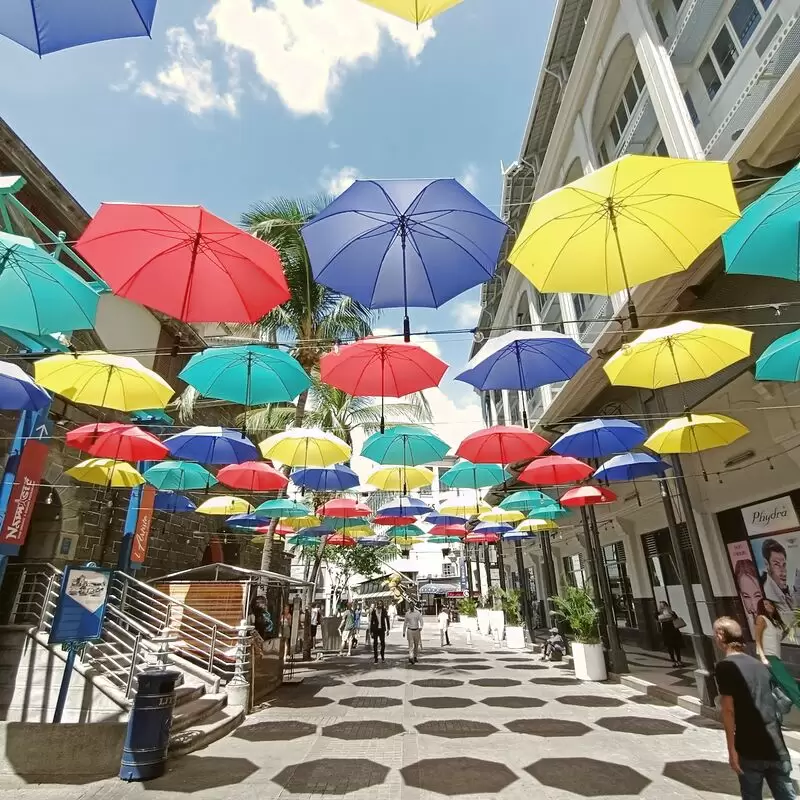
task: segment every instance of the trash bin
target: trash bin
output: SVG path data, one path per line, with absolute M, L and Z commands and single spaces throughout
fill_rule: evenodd
M 175 685 L 180 676 L 180 672 L 157 669 L 144 671 L 138 675 L 138 689 L 130 712 L 119 777 L 128 781 L 143 781 L 164 775 L 175 700 Z

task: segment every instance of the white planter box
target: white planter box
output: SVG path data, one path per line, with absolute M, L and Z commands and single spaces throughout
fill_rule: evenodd
M 477 622 L 479 631 L 484 635 L 488 635 L 490 632 L 490 609 L 478 609 L 477 614 Z
M 602 644 L 581 644 L 574 641 L 571 646 L 573 659 L 573 664 L 576 678 L 587 681 L 603 681 L 607 679 L 607 674 Z
M 524 650 L 526 646 L 524 628 L 520 626 L 506 626 L 505 631 L 507 645 L 509 649 L 520 650 Z
M 477 616 L 468 616 L 462 615 L 461 619 L 465 630 L 476 632 L 478 629 Z
M 489 610 L 489 622 L 492 634 L 495 639 L 498 643 L 502 642 L 505 626 L 504 612 L 501 610 Z

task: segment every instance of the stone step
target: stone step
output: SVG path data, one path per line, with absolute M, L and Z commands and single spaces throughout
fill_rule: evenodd
M 189 701 L 176 708 L 173 718 L 172 730 L 175 734 L 201 723 L 221 710 L 227 705 L 227 693 L 207 694 Z
M 176 708 L 186 704 L 203 696 L 206 692 L 206 687 L 201 684 L 184 684 L 185 685 L 178 686 L 175 691 L 176 699 Z
M 173 734 L 170 739 L 169 754 L 171 758 L 183 756 L 205 747 L 230 733 L 241 725 L 245 718 L 245 708 L 234 706 L 226 706 L 210 717 L 199 723 Z

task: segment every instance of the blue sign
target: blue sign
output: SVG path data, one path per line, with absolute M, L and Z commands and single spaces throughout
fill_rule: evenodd
M 61 589 L 49 639 L 49 644 L 78 644 L 99 640 L 101 636 L 111 575 L 111 570 L 89 564 L 84 566 L 69 566 L 65 568 Z

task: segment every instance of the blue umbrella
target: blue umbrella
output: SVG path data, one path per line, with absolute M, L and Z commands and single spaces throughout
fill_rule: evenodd
M 492 533 L 499 534 L 504 536 L 508 533 L 514 531 L 514 527 L 511 525 L 503 523 L 482 522 L 476 525 L 473 532 L 477 533 L 486 534 Z
M 670 465 L 657 457 L 647 453 L 627 453 L 615 456 L 603 463 L 593 475 L 594 479 L 609 481 L 632 481 L 645 477 L 663 475 L 666 469 L 670 469 Z
M 300 532 L 303 536 L 307 536 L 319 538 L 333 534 L 335 532 L 333 528 L 325 524 L 309 527 L 305 528 L 302 528 Z
M 226 521 L 226 525 L 237 528 L 249 529 L 253 529 L 268 525 L 270 524 L 271 519 L 267 516 L 256 513 L 250 513 L 248 514 L 238 514 L 228 517 Z
M 359 485 L 360 480 L 357 474 L 350 468 L 342 464 L 335 464 L 329 467 L 321 468 L 305 468 L 295 469 L 290 476 L 290 481 L 299 487 L 324 492 L 332 492 L 345 491 Z
M 49 394 L 43 389 L 25 372 L 16 364 L 0 361 L 0 410 L 14 411 L 31 410 L 40 410 L 48 406 L 50 399 Z
M 433 509 L 417 498 L 406 496 L 401 496 L 381 506 L 376 512 L 376 516 L 422 516 L 420 515 L 431 513 Z
M 172 492 L 164 491 L 158 491 L 155 497 L 154 506 L 154 510 L 177 513 L 184 512 L 191 512 L 196 510 L 196 505 L 191 499 L 183 495 Z
M 259 459 L 258 448 L 238 430 L 228 429 L 217 426 L 196 426 L 163 440 L 173 457 L 208 464 L 230 464 Z
M 387 534 L 376 534 L 369 537 L 362 537 L 357 540 L 357 545 L 376 548 L 389 546 L 393 543 Z
M 521 531 L 517 531 L 515 528 L 509 531 L 502 534 L 502 539 L 505 541 L 519 541 L 532 538 L 532 534 L 527 532 Z
M 9 38 L 40 56 L 84 44 L 113 39 L 150 36 L 157 0 L 16 0 L 3 3 L 0 13 L 0 34 Z
M 470 288 L 489 280 L 494 276 L 500 249 L 508 227 L 454 179 L 432 180 L 358 180 L 301 229 L 317 282 L 354 298 L 370 308 L 404 308 L 404 338 L 409 341 L 408 307 L 438 307 Z
M 450 515 L 446 515 L 435 513 L 427 515 L 424 520 L 427 523 L 433 525 L 462 525 L 467 522 L 466 518 L 460 516 Z
M 569 456 L 577 458 L 599 458 L 616 453 L 624 453 L 642 444 L 647 439 L 647 433 L 640 425 L 623 419 L 596 419 L 574 425 L 550 446 L 552 450 L 562 456 Z

